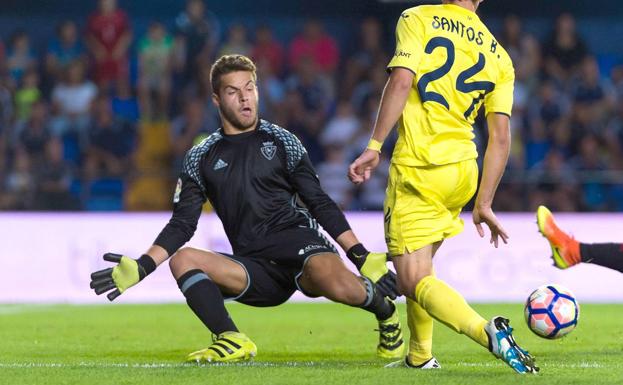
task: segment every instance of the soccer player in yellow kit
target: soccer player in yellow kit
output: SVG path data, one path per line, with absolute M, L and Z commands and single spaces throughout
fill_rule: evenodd
M 394 364 L 422 368 L 439 368 L 439 363 L 432 355 L 433 318 L 487 348 L 519 373 L 534 373 L 538 371 L 531 356 L 516 344 L 507 319 L 499 316 L 487 321 L 469 306 L 461 295 L 447 284 L 434 276 L 432 259 L 444 240 L 461 232 L 464 226 L 458 214 L 476 192 L 478 176 L 477 155 L 472 125 L 480 108 L 484 104 L 489 135 L 482 176 L 472 218 L 480 236 L 484 237 L 483 222 L 491 231 L 491 242 L 497 248 L 499 239 L 506 243 L 508 236 L 491 209 L 494 194 L 507 162 L 510 143 L 509 119 L 512 108 L 514 71 L 510 57 L 481 21 L 475 12 L 482 0 L 444 0 L 442 5 L 424 5 L 411 8 L 402 13 L 396 28 L 397 48 L 388 68 L 390 75 L 385 87 L 373 133 L 367 148 L 349 167 L 349 177 L 354 184 L 364 183 L 378 164 L 382 143 L 397 122 L 399 135 L 391 163 L 384 210 L 386 242 L 397 272 L 399 289 L 407 298 L 408 323 L 411 332 L 409 352 L 404 362 Z

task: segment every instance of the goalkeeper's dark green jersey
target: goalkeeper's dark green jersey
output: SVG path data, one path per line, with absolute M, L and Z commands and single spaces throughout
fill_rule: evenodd
M 226 135 L 221 128 L 187 152 L 174 197 L 174 209 L 172 218 L 154 242 L 164 248 L 171 255 L 187 242 L 193 235 L 204 203 L 208 199 L 221 220 L 234 252 L 242 255 L 247 250 L 255 249 L 271 235 L 290 228 L 303 227 L 316 228 L 318 222 L 334 239 L 350 228 L 342 212 L 323 190 L 305 149 L 295 135 L 280 127 L 264 120 L 260 120 L 255 130 L 237 135 Z

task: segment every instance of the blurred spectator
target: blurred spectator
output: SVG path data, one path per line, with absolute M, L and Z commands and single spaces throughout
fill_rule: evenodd
M 46 55 L 45 64 L 47 75 L 52 81 L 56 82 L 62 79 L 67 69 L 73 62 L 77 61 L 86 62 L 85 50 L 78 36 L 78 29 L 76 23 L 70 20 L 64 20 L 58 26 L 56 32 L 56 36 L 49 42 Z
M 219 40 L 219 23 L 214 15 L 206 10 L 203 0 L 187 0 L 185 11 L 180 14 L 175 20 L 177 30 L 176 34 L 177 54 L 178 59 L 182 59 L 177 63 L 178 69 L 182 75 L 182 80 L 185 85 L 199 78 L 199 69 L 204 66 L 208 66 L 212 59 L 216 45 Z
M 85 78 L 85 68 L 82 61 L 78 60 L 68 64 L 64 72 L 63 80 L 53 88 L 51 99 L 53 108 L 57 115 L 52 122 L 52 128 L 55 135 L 61 136 L 68 132 L 75 132 L 84 135 L 88 122 L 91 105 L 98 92 L 97 87 L 90 81 Z
M 212 127 L 207 124 L 206 117 L 204 110 L 204 103 L 199 99 L 192 99 L 185 104 L 183 115 L 174 119 L 171 125 L 170 140 L 172 144 L 173 160 L 173 169 L 177 170 L 181 169 L 182 161 L 186 152 L 192 147 L 196 138 L 201 134 L 209 133 L 215 131 L 216 127 Z
M 295 37 L 292 42 L 289 49 L 289 59 L 290 65 L 296 72 L 303 62 L 310 60 L 320 72 L 327 74 L 332 74 L 337 68 L 339 57 L 339 50 L 336 41 L 324 31 L 324 26 L 319 20 L 311 20 L 306 22 L 301 34 Z
M 262 118 L 267 119 L 277 124 L 286 125 L 287 114 L 284 110 L 285 94 L 285 86 L 272 70 L 272 67 L 267 59 L 263 58 L 255 62 L 257 70 L 258 91 L 260 95 L 259 102 L 259 113 Z
M 307 149 L 312 162 L 320 162 L 323 158 L 323 152 L 318 140 L 321 131 L 324 126 L 333 98 L 332 83 L 318 72 L 315 62 L 309 58 L 305 58 L 299 63 L 295 75 L 291 76 L 286 83 L 287 90 L 286 103 L 288 114 L 287 127 L 296 133 Z
M 127 81 L 128 75 L 128 52 L 132 37 L 130 22 L 125 12 L 117 7 L 117 0 L 99 0 L 97 10 L 89 16 L 87 25 L 86 38 L 87 45 L 94 60 L 94 78 L 96 83 L 105 91 L 109 90 L 110 86 L 122 81 Z
M 31 106 L 42 97 L 39 87 L 39 74 L 33 69 L 28 69 L 23 75 L 21 85 L 15 92 L 15 106 L 16 118 L 19 120 L 27 120 L 30 116 Z
M 25 150 L 18 149 L 15 154 L 13 167 L 8 173 L 4 181 L 4 194 L 0 195 L 0 207 L 4 210 L 26 210 L 32 208 L 33 193 L 35 188 L 35 181 L 33 175 L 33 171 L 29 157 Z
M 130 156 L 135 142 L 136 133 L 134 127 L 126 121 L 116 118 L 113 114 L 111 105 L 111 101 L 107 96 L 103 95 L 97 98 L 94 103 L 92 120 L 89 129 L 89 146 L 86 159 L 85 170 L 87 179 L 103 176 L 113 176 L 118 177 L 124 175 L 128 170 Z
M 362 21 L 360 25 L 360 42 L 356 52 L 352 53 L 345 65 L 348 70 L 344 72 L 344 78 L 342 84 L 342 97 L 349 97 L 355 88 L 359 83 L 370 79 L 370 72 L 381 66 L 385 76 L 385 67 L 389 61 L 389 57 L 385 51 L 385 43 L 383 39 L 382 28 L 378 19 L 374 18 L 367 18 Z
M 50 132 L 48 122 L 48 108 L 46 102 L 40 101 L 32 104 L 32 112 L 30 118 L 24 122 L 18 123 L 15 134 L 17 135 L 17 147 L 25 151 L 30 159 L 30 163 L 36 167 L 40 165 L 44 154 L 44 150 L 47 143 L 50 139 Z
M 577 179 L 573 170 L 565 161 L 564 156 L 559 152 L 554 150 L 549 152 L 544 160 L 534 166 L 531 172 L 529 181 L 535 182 L 537 188 L 529 188 L 528 190 L 530 205 L 530 210 L 535 209 L 539 204 L 555 207 L 557 211 L 571 211 L 577 209 Z
M 601 211 L 607 208 L 608 193 L 606 185 L 603 183 L 605 176 L 603 172 L 608 168 L 603 159 L 602 151 L 597 137 L 589 134 L 584 136 L 581 140 L 579 146 L 579 153 L 570 161 L 575 170 L 585 173 L 589 172 L 592 174 L 582 182 L 581 190 L 582 208 L 589 211 Z
M 332 144 L 325 147 L 326 152 L 325 161 L 320 163 L 316 168 L 317 174 L 323 189 L 335 202 L 341 209 L 346 209 L 350 206 L 353 196 L 354 185 L 344 177 L 345 171 L 348 167 L 348 159 L 346 159 L 344 146 L 339 144 Z
M 610 91 L 608 85 L 601 79 L 598 65 L 596 59 L 592 56 L 586 56 L 581 64 L 579 78 L 574 84 L 572 92 L 574 102 L 579 105 L 588 109 L 592 122 L 603 124 L 608 116 L 615 103 L 614 95 Z
M 118 83 L 118 90 L 116 95 L 112 97 L 111 106 L 114 115 L 118 118 L 134 123 L 138 121 L 140 112 L 138 102 L 132 91 L 130 84 L 126 81 L 122 81 Z
M 240 54 L 246 56 L 250 56 L 251 54 L 252 47 L 248 40 L 247 35 L 247 31 L 245 27 L 241 23 L 236 23 L 231 26 L 228 31 L 227 38 L 223 43 L 219 52 L 219 56 L 231 54 Z
M 30 39 L 26 31 L 19 31 L 15 32 L 11 39 L 11 44 L 9 48 L 6 60 L 8 71 L 15 85 L 20 85 L 24 73 L 29 70 L 37 70 L 37 63 L 36 58 L 30 46 Z
M 568 13 L 564 13 L 557 18 L 556 22 L 555 29 L 551 36 L 548 40 L 544 47 L 545 69 L 547 74 L 557 80 L 564 82 L 572 75 L 577 72 L 579 65 L 588 53 L 588 50 L 582 38 L 578 35 L 574 17 Z
M 4 129 L 5 133 L 8 131 L 12 123 L 14 115 L 14 104 L 12 91 L 11 84 L 11 80 L 8 76 L 4 76 L 0 75 L 0 129 Z
M 62 142 L 58 139 L 53 139 L 46 143 L 44 163 L 36 170 L 36 188 L 33 208 L 36 210 L 77 210 L 79 206 L 77 198 L 71 195 L 70 191 L 70 187 L 72 176 L 70 167 L 63 158 L 63 147 Z
M 251 53 L 251 57 L 257 65 L 259 63 L 266 62 L 270 67 L 269 69 L 272 74 L 279 77 L 283 74 L 284 68 L 284 51 L 283 47 L 279 42 L 275 40 L 271 28 L 267 25 L 263 25 L 258 27 L 255 33 L 255 44 L 252 49 Z
M 349 145 L 354 139 L 360 128 L 360 122 L 354 112 L 354 110 L 348 101 L 342 101 L 337 104 L 335 116 L 328 122 L 320 137 L 320 142 L 325 146 L 333 144 L 343 146 Z
M 173 39 L 167 32 L 163 24 L 156 22 L 152 22 L 149 27 L 147 34 L 139 42 L 139 72 L 138 91 L 141 113 L 144 119 L 165 119 L 168 115 L 171 87 L 173 44 Z M 155 109 L 153 101 L 155 95 Z
M 386 64 L 380 64 L 368 69 L 368 70 L 365 78 L 361 79 L 354 88 L 351 99 L 354 107 L 358 113 L 363 112 L 367 107 L 368 100 L 371 98 L 382 95 L 382 93 L 388 78 L 387 73 L 385 68 Z

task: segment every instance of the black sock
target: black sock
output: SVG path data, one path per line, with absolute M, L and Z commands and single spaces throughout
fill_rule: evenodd
M 185 273 L 177 280 L 178 286 L 186 298 L 188 305 L 209 330 L 216 335 L 226 331 L 239 331 L 230 317 L 224 305 L 224 299 L 217 285 L 201 270 L 195 269 Z
M 379 294 L 374 285 L 370 280 L 364 277 L 363 279 L 366 289 L 366 300 L 359 307 L 372 313 L 376 316 L 377 320 L 385 320 L 389 318 L 393 313 L 395 309 L 395 305 L 380 294 Z
M 580 242 L 580 253 L 582 261 L 583 262 L 595 264 L 623 272 L 623 244 L 608 243 L 586 244 Z

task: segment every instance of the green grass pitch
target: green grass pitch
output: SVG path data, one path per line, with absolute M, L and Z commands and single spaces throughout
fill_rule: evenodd
M 537 357 L 542 372 L 535 376 L 520 376 L 466 337 L 456 334 L 439 323 L 435 325 L 434 353 L 442 365 L 442 370 L 428 371 L 382 368 L 385 362 L 375 358 L 376 326 L 372 316 L 360 310 L 329 303 L 293 303 L 274 308 L 257 309 L 238 304 L 227 305 L 240 329 L 248 334 L 258 346 L 258 356 L 252 363 L 215 366 L 200 366 L 182 363 L 186 353 L 210 345 L 211 336 L 185 305 L 180 304 L 164 305 L 33 306 L 23 305 L 0 305 L 0 384 L 260 384 L 433 384 L 437 385 L 452 384 L 623 384 L 623 305 L 582 305 L 579 328 L 561 340 L 551 341 L 535 337 L 524 324 L 522 305 L 476 305 L 476 309 L 488 317 L 498 314 L 509 315 L 516 330 L 516 339 Z M 405 328 L 404 305 L 400 305 Z

